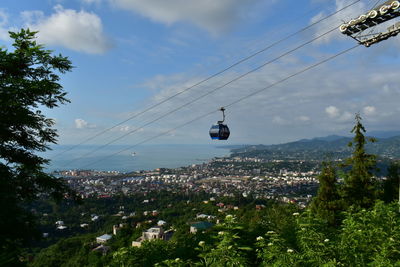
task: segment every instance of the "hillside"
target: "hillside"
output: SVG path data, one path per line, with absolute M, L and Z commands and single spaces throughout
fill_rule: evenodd
M 352 139 L 350 137 L 336 136 L 328 136 L 309 139 L 303 139 L 298 141 L 274 145 L 251 145 L 236 149 L 232 149 L 232 156 L 236 156 L 257 157 L 267 159 L 307 159 L 311 160 L 328 159 L 338 159 L 348 157 L 352 150 L 347 146 Z M 383 158 L 400 158 L 400 136 L 393 136 L 395 137 L 383 138 L 378 138 L 376 143 L 371 143 L 367 144 L 366 148 L 369 153 L 375 154 Z

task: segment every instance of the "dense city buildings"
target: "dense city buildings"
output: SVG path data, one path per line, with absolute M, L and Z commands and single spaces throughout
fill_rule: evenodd
M 203 192 L 217 196 L 231 196 L 240 195 L 244 197 L 251 196 L 255 198 L 275 199 L 287 202 L 295 202 L 303 206 L 310 199 L 312 194 L 317 189 L 318 162 L 310 164 L 300 160 L 266 160 L 258 158 L 236 157 L 215 158 L 206 163 L 171 169 L 157 169 L 149 171 L 138 171 L 130 173 L 107 172 L 88 170 L 77 170 L 61 171 L 56 173 L 67 179 L 69 185 L 84 198 L 92 197 L 105 198 L 118 194 L 130 195 L 140 193 L 145 193 L 162 190 L 173 192 L 184 192 L 189 193 Z

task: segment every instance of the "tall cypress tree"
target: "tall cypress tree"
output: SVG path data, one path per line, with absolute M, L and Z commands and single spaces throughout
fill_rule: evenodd
M 320 217 L 324 219 L 331 225 L 335 225 L 338 221 L 338 214 L 342 209 L 342 205 L 339 194 L 338 190 L 336 169 L 332 162 L 323 163 L 323 167 L 321 173 L 318 177 L 319 183 L 319 187 L 317 195 L 313 200 L 311 204 L 311 209 L 313 213 Z
M 369 142 L 376 142 L 375 138 L 366 138 L 364 134 L 366 131 L 361 122 L 361 118 L 359 114 L 356 114 L 355 119 L 356 123 L 351 132 L 354 133 L 353 141 L 349 143 L 349 147 L 353 148 L 352 156 L 345 161 L 345 166 L 351 168 L 345 175 L 343 190 L 342 191 L 344 200 L 348 206 L 354 205 L 355 206 L 364 208 L 368 208 L 372 206 L 376 198 L 377 193 L 376 186 L 376 182 L 373 175 L 373 172 L 376 168 L 376 155 L 368 154 L 365 150 L 365 146 L 369 140 Z

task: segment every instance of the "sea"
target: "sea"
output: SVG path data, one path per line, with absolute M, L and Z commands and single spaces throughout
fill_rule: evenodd
M 51 172 L 61 170 L 69 170 L 78 169 L 106 171 L 117 171 L 125 173 L 127 172 L 145 170 L 152 170 L 158 168 L 177 168 L 207 162 L 216 157 L 230 156 L 230 150 L 228 147 L 212 145 L 190 145 L 182 144 L 174 145 L 170 144 L 168 145 L 142 145 L 131 148 L 121 145 L 112 145 L 105 147 L 91 145 L 71 146 L 61 145 L 53 146 L 51 150 L 41 153 L 41 156 L 50 159 L 50 163 L 46 166 L 46 171 Z

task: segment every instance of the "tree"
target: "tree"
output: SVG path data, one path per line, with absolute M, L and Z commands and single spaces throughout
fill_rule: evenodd
M 400 173 L 400 163 L 398 162 L 392 162 L 388 169 L 387 179 L 385 181 L 383 186 L 384 191 L 383 200 L 388 203 L 397 200 L 398 202 L 399 194 Z
M 45 173 L 44 166 L 50 161 L 34 153 L 49 150 L 49 143 L 56 143 L 57 132 L 52 127 L 55 121 L 45 117 L 40 108 L 53 108 L 70 101 L 65 98 L 66 94 L 59 82 L 59 73 L 63 74 L 72 68 L 71 63 L 67 58 L 60 55 L 53 55 L 51 51 L 36 43 L 35 38 L 36 32 L 23 29 L 19 32 L 10 32 L 10 36 L 13 40 L 13 52 L 0 47 L 0 251 L 0 264 L 15 261 L 17 254 L 16 250 L 22 242 L 31 239 L 35 233 L 33 214 L 25 209 L 25 205 L 42 194 L 48 195 L 57 199 L 61 199 L 65 193 L 71 193 L 66 185 L 60 180 Z
M 376 156 L 371 154 L 366 153 L 365 148 L 367 141 L 372 142 L 376 142 L 375 138 L 367 138 L 363 135 L 366 131 L 364 127 L 361 123 L 361 118 L 359 114 L 356 114 L 355 119 L 356 123 L 351 132 L 355 134 L 353 141 L 349 143 L 349 147 L 351 147 L 355 150 L 352 153 L 351 157 L 346 160 L 345 165 L 346 166 L 350 167 L 350 169 L 346 174 L 344 178 L 344 184 L 342 192 L 344 200 L 348 206 L 353 205 L 359 207 L 368 208 L 372 207 L 376 198 L 376 182 L 373 176 L 373 172 L 376 168 Z
M 313 200 L 311 204 L 311 209 L 315 214 L 324 219 L 331 225 L 337 224 L 338 220 L 339 213 L 342 209 L 341 202 L 337 184 L 337 178 L 336 169 L 330 161 L 329 163 L 324 163 L 321 173 L 318 177 L 319 181 L 319 187 L 317 195 Z

